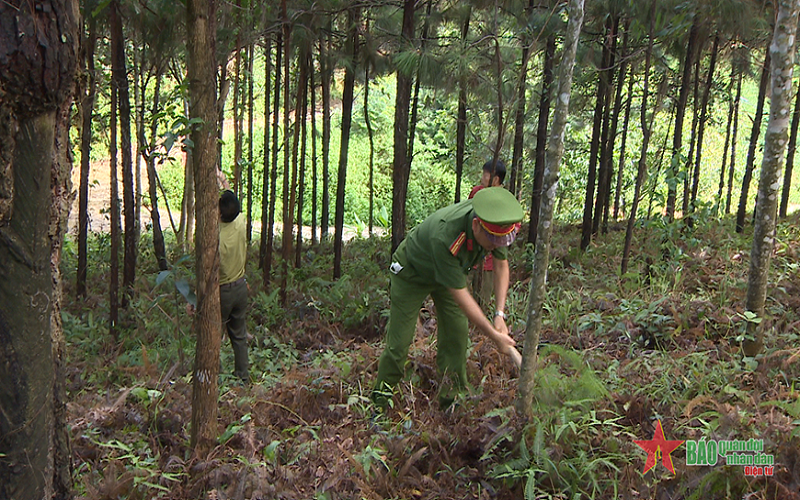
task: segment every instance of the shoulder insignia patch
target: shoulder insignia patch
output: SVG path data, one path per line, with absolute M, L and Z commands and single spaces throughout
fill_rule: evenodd
M 458 253 L 466 240 L 466 233 L 462 231 L 448 249 L 453 256 L 457 256 Z

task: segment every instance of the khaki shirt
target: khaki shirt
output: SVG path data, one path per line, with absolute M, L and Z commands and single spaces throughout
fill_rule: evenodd
M 486 253 L 474 238 L 472 227 L 474 213 L 471 199 L 437 210 L 410 232 L 395 252 L 394 260 L 412 268 L 415 281 L 439 284 L 447 288 L 458 289 L 465 288 L 467 284 L 467 274 Z M 494 258 L 507 261 L 507 247 L 502 247 L 491 251 Z
M 219 240 L 220 262 L 219 281 L 220 285 L 233 282 L 243 277 L 245 273 L 245 268 L 247 253 L 246 228 L 246 217 L 241 213 L 230 223 L 220 222 L 220 235 Z

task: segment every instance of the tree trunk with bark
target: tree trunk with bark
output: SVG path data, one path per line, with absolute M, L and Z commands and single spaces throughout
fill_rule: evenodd
M 79 212 L 78 259 L 76 283 L 76 295 L 86 297 L 87 262 L 88 248 L 87 244 L 89 220 L 88 207 L 90 162 L 92 135 L 92 123 L 96 93 L 95 56 L 94 58 L 97 37 L 95 17 L 89 15 L 86 37 L 83 41 L 82 48 L 82 58 L 85 84 L 81 85 L 81 164 L 79 194 Z
M 467 114 L 467 80 L 466 75 L 459 75 L 459 84 L 458 105 L 456 131 L 456 172 L 455 203 L 459 203 L 461 196 L 461 187 L 463 175 Z M 461 34 L 461 40 L 462 50 L 466 50 L 471 13 L 471 8 L 468 8 Z
M 233 109 L 234 145 L 233 172 L 233 190 L 237 197 L 241 203 L 242 197 L 241 175 L 242 152 L 242 121 L 241 119 L 243 106 L 241 104 L 242 99 L 241 84 L 241 34 L 237 31 L 234 68 L 233 101 L 232 105 Z
M 784 176 L 783 187 L 779 211 L 779 216 L 783 218 L 787 216 L 788 202 L 790 193 L 792 178 L 794 158 L 796 150 L 798 130 L 798 125 L 800 125 L 800 84 L 799 82 L 797 93 L 795 98 L 795 102 L 790 132 L 790 136 L 787 151 L 786 164 L 784 172 Z
M 282 34 L 278 33 L 276 43 L 276 51 L 275 78 L 273 90 L 272 155 L 272 167 L 270 173 L 270 184 L 269 205 L 268 224 L 266 228 L 267 234 L 267 241 L 263 267 L 263 280 L 266 287 L 271 279 L 272 259 L 274 240 L 274 227 L 277 193 L 278 141 L 280 101 L 281 97 L 283 40 Z
M 191 102 L 190 119 L 200 119 L 191 132 L 195 184 L 197 233 L 195 241 L 197 306 L 194 323 L 197 340 L 193 375 L 191 445 L 198 457 L 204 457 L 217 443 L 217 409 L 219 361 L 222 330 L 219 291 L 219 222 L 216 145 L 217 132 L 216 127 L 217 100 L 215 93 L 216 64 L 214 60 L 216 27 L 213 0 L 187 0 L 187 69 Z
M 557 96 L 549 143 L 547 149 L 547 159 L 545 167 L 543 193 L 538 235 L 536 246 L 527 315 L 523 361 L 520 374 L 517 407 L 519 412 L 527 417 L 531 417 L 537 359 L 537 353 L 542 321 L 541 315 L 546 294 L 546 276 L 549 263 L 549 255 L 553 224 L 553 215 L 561 160 L 564 150 L 564 136 L 567 122 L 573 71 L 583 18 L 584 0 L 569 0 L 569 19 L 564 46 L 558 71 Z
M 69 105 L 73 97 L 77 75 L 80 25 L 77 2 L 67 0 L 39 1 L 32 5 L 14 0 L 0 4 L 0 86 L 4 90 L 0 104 L 0 378 L 3 382 L 0 396 L 0 497 L 17 499 L 68 498 L 70 493 L 69 465 L 71 457 L 67 443 L 62 365 L 63 335 L 60 329 L 60 281 L 57 270 L 65 219 L 71 200 L 69 182 L 70 162 L 67 130 Z
M 699 188 L 700 168 L 705 128 L 708 112 L 708 106 L 716 64 L 719 45 L 719 35 L 716 35 L 712 46 L 707 77 L 702 100 L 700 115 L 695 158 L 692 181 L 690 212 L 694 212 Z
M 110 170 L 110 263 L 109 292 L 109 327 L 110 333 L 115 342 L 119 340 L 117 330 L 119 315 L 119 253 L 121 238 L 121 232 L 118 169 L 118 122 L 117 118 L 118 102 L 118 93 L 117 88 L 112 79 L 110 102 L 110 138 L 109 142 Z
M 336 196 L 333 277 L 334 281 L 341 277 L 341 266 L 343 235 L 346 176 L 348 160 L 347 156 L 348 152 L 352 119 L 352 108 L 354 97 L 355 73 L 359 49 L 358 30 L 361 15 L 359 7 L 352 7 L 348 12 L 348 36 L 345 51 L 352 58 L 352 62 L 345 68 L 342 103 L 342 117 L 340 151 Z
M 652 0 L 649 17 L 649 25 L 648 46 L 645 58 L 643 94 L 640 110 L 640 125 L 642 129 L 642 141 L 633 198 L 627 225 L 620 272 L 622 277 L 626 274 L 628 268 L 634 227 L 637 215 L 638 207 L 647 171 L 647 155 L 652 128 L 658 106 L 654 107 L 649 123 L 647 119 L 647 104 L 649 89 L 649 77 L 654 41 L 654 31 L 656 12 L 656 0 Z
M 726 200 L 725 209 L 725 213 L 729 215 L 732 201 L 732 197 L 733 181 L 735 172 L 737 136 L 738 134 L 738 121 L 741 98 L 741 89 L 743 76 L 740 72 L 737 79 L 737 88 L 734 107 L 733 124 L 731 143 L 731 153 Z
M 792 78 L 795 57 L 795 41 L 800 0 L 780 0 L 772 43 L 769 48 L 771 63 L 771 91 L 770 114 L 765 136 L 764 150 L 757 199 L 757 207 L 748 278 L 745 308 L 760 319 L 764 317 L 768 275 L 775 234 L 779 178 L 786 150 L 791 102 Z M 743 343 L 743 350 L 746 356 L 754 356 L 763 350 L 763 324 L 748 322 L 748 336 Z
M 592 222 L 592 234 L 596 235 L 600 229 L 606 203 L 610 196 L 610 184 L 613 156 L 613 143 L 611 129 L 612 94 L 614 93 L 613 76 L 612 72 L 616 62 L 616 47 L 618 35 L 619 17 L 614 17 L 611 21 L 611 28 L 606 42 L 609 46 L 609 59 L 606 71 L 608 84 L 606 90 L 606 95 L 604 99 L 605 107 L 603 114 L 603 122 L 601 132 L 600 155 L 596 200 Z M 622 85 L 617 81 L 618 86 Z
M 392 179 L 393 189 L 392 204 L 391 251 L 394 252 L 404 238 L 406 222 L 406 201 L 409 176 L 409 162 L 407 156 L 409 117 L 412 77 L 398 70 L 394 122 L 393 171 Z M 415 0 L 404 0 L 402 32 L 402 43 L 406 45 L 411 43 L 414 35 L 414 16 Z
M 744 227 L 746 211 L 749 193 L 749 189 L 754 167 L 754 163 L 761 127 L 765 100 L 769 78 L 770 59 L 771 55 L 769 50 L 766 55 L 761 75 L 758 98 L 748 150 L 739 203 L 737 213 L 735 229 L 737 233 L 741 233 Z
M 698 56 L 695 60 L 694 67 L 692 111 L 692 122 L 690 132 L 689 150 L 682 167 L 682 175 L 678 176 L 683 178 L 683 189 L 682 206 L 681 211 L 684 218 L 688 215 L 691 195 L 691 175 L 694 153 L 696 147 L 697 129 L 700 111 L 700 96 L 699 92 L 700 86 L 700 61 L 701 59 L 699 55 L 702 51 L 702 42 L 698 48 Z
M 269 208 L 269 188 L 270 184 L 269 180 L 270 164 L 269 160 L 270 152 L 270 81 L 272 69 L 272 61 L 271 57 L 272 45 L 272 38 L 268 35 L 265 39 L 264 58 L 265 56 L 264 90 L 264 141 L 262 195 L 261 218 L 261 230 L 259 252 L 259 268 L 262 269 L 262 280 L 265 290 L 268 284 L 269 278 L 265 271 L 265 260 L 267 252 L 267 240 Z
M 593 210 L 596 184 L 598 156 L 600 149 L 601 135 L 604 111 L 605 110 L 608 82 L 610 53 L 608 44 L 604 42 L 597 87 L 597 94 L 594 111 L 587 181 L 583 215 L 580 248 L 585 251 L 591 242 L 592 234 Z M 610 32 L 610 26 L 606 25 L 605 33 Z
M 688 99 L 695 48 L 698 37 L 698 30 L 697 19 L 690 28 L 688 36 L 686 56 L 684 61 L 681 87 L 675 109 L 675 123 L 674 128 L 672 157 L 666 178 L 668 193 L 666 205 L 666 215 L 671 222 L 674 218 L 676 202 L 677 182 L 677 167 L 680 163 L 684 117 Z
M 508 189 L 519 198 L 521 184 L 522 174 L 521 170 L 522 166 L 524 131 L 526 97 L 529 55 L 532 48 L 532 43 L 531 36 L 527 31 L 523 34 L 522 41 L 523 47 L 521 56 L 519 80 L 517 86 L 515 125 L 512 154 L 510 178 L 508 182 Z M 529 0 L 526 12 L 527 15 L 534 9 L 534 0 Z
M 247 212 L 246 231 L 248 245 L 252 239 L 253 205 L 253 166 L 254 162 L 253 151 L 254 106 L 254 80 L 253 69 L 255 53 L 254 44 L 251 43 L 248 48 L 248 74 L 247 78 L 248 86 L 248 153 L 247 176 Z
M 619 217 L 621 209 L 621 196 L 624 170 L 626 166 L 626 153 L 627 135 L 633 95 L 633 89 L 635 72 L 633 67 L 631 67 L 630 74 L 628 78 L 628 87 L 624 115 L 622 130 L 622 136 L 618 164 L 614 203 L 613 216 L 615 220 Z
M 315 72 L 312 60 L 309 77 L 310 81 L 311 101 L 311 134 L 312 168 L 312 198 L 311 221 L 311 245 L 314 246 L 318 243 L 317 236 L 317 222 L 318 200 L 318 174 L 317 151 L 316 102 L 316 93 Z
M 553 65 L 556 43 L 555 35 L 550 35 L 547 40 L 543 60 L 542 88 L 540 98 L 537 128 L 534 170 L 534 176 L 532 193 L 528 242 L 535 243 L 538 235 L 539 215 L 540 210 L 546 153 L 547 129 L 549 118 L 553 80 Z
M 368 229 L 368 233 L 370 237 L 373 235 L 374 217 L 374 156 L 375 150 L 374 139 L 374 135 L 369 114 L 369 69 L 370 65 L 369 61 L 365 61 L 364 105 L 364 119 L 368 134 L 368 138 L 370 147 L 369 172 L 368 184 L 369 198 Z M 368 31 L 368 23 L 367 28 Z
M 601 229 L 603 234 L 608 233 L 608 220 L 612 194 L 612 181 L 614 177 L 614 146 L 616 141 L 619 119 L 622 109 L 622 103 L 623 91 L 628 63 L 628 42 L 630 26 L 629 19 L 625 24 L 624 28 L 623 43 L 621 51 L 619 69 L 616 81 L 615 95 L 606 153 L 608 166 L 608 173 L 604 187 L 605 193 L 604 202 L 602 208 L 602 220 Z
M 150 207 L 153 235 L 154 252 L 160 270 L 167 270 L 168 266 L 165 243 L 158 208 L 158 204 L 157 185 L 158 181 L 157 174 L 155 167 L 155 150 L 157 138 L 157 131 L 160 95 L 160 90 L 163 77 L 160 65 L 156 71 L 152 110 L 151 115 L 152 120 L 150 134 L 151 132 L 150 145 L 147 156 L 147 170 L 149 187 Z
M 726 93 L 729 101 L 728 111 L 722 159 L 722 163 L 720 169 L 720 180 L 719 180 L 715 214 L 721 213 L 723 204 L 723 191 L 725 184 L 725 176 L 727 164 L 728 152 L 730 143 L 733 114 L 733 107 L 734 103 L 732 94 L 733 84 L 736 78 L 735 67 L 732 67 L 731 73 Z
M 137 254 L 136 227 L 131 132 L 131 111 L 125 52 L 125 41 L 123 32 L 119 1 L 114 0 L 110 6 L 112 65 L 113 80 L 118 92 L 119 124 L 121 157 L 122 163 L 123 196 L 124 218 L 124 251 L 121 307 L 126 308 L 133 295 L 133 289 L 135 278 Z
M 328 58 L 326 46 L 331 41 L 320 38 L 320 43 L 319 61 L 321 72 L 321 85 L 323 120 L 322 129 L 322 197 L 320 223 L 320 238 L 322 242 L 328 238 L 330 213 L 330 189 L 329 168 L 330 146 L 331 122 L 331 106 L 330 87 L 332 75 L 331 64 Z
M 309 59 L 310 53 L 300 54 L 302 67 L 300 78 L 300 88 L 298 92 L 300 109 L 300 150 L 299 169 L 297 173 L 297 230 L 295 252 L 295 268 L 300 268 L 302 264 L 303 220 L 305 181 L 307 142 L 307 134 L 306 119 L 308 112 L 308 74 L 311 68 Z
M 287 299 L 288 277 L 288 262 L 291 254 L 293 221 L 289 214 L 290 208 L 291 150 L 290 116 L 291 92 L 290 68 L 291 50 L 291 28 L 287 12 L 286 0 L 281 0 L 283 24 L 283 70 L 284 74 L 283 115 L 283 160 L 282 207 L 282 245 L 281 249 L 282 265 L 280 284 L 280 296 L 281 304 L 285 306 Z M 295 126 L 299 125 L 299 118 L 295 113 Z

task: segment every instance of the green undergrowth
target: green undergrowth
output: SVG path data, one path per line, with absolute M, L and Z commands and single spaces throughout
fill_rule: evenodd
M 613 225 L 584 252 L 578 251 L 579 227 L 560 227 L 554 232 L 532 411 L 528 419 L 515 412 L 516 373 L 479 333 L 473 333 L 468 366 L 471 390 L 446 411 L 438 409 L 434 315 L 426 303 L 403 381 L 387 414 L 375 416 L 369 398 L 388 314 L 388 238 L 355 239 L 344 245 L 343 278 L 332 281 L 333 253 L 330 243 L 303 249 L 301 268 L 290 267 L 285 303 L 281 300 L 279 273 L 265 289 L 257 266 L 257 244 L 251 246 L 247 277 L 250 285 L 251 381 L 243 387 L 231 376 L 233 357 L 227 339 L 223 341 L 219 387 L 219 444 L 209 457 L 194 457 L 190 450 L 191 376 L 195 342 L 186 305 L 194 288 L 194 257 L 172 252 L 169 272 L 158 272 L 145 235 L 133 300 L 121 315 L 116 338 L 109 333 L 107 293 L 109 240 L 95 234 L 90 243 L 89 291 L 85 299 L 74 297 L 75 247 L 68 241 L 64 250 L 66 371 L 76 495 L 81 498 L 528 498 L 788 498 L 800 450 L 800 232 L 796 215 L 778 226 L 764 318 L 754 318 L 743 309 L 751 234 L 734 234 L 731 219 L 696 221 L 693 227 L 648 220 L 637 225 L 629 272 L 619 275 L 624 227 Z M 646 453 L 633 442 L 651 439 L 660 419 L 667 440 L 763 440 L 764 452 L 774 455 L 774 476 L 746 477 L 742 465 L 687 466 L 684 444 L 671 454 L 675 475 L 658 462 L 651 471 L 643 472 Z M 507 300 L 512 334 L 522 346 L 533 247 L 517 244 L 511 251 L 512 286 Z M 766 350 L 754 359 L 743 356 L 738 345 L 748 323 L 756 320 L 764 330 Z

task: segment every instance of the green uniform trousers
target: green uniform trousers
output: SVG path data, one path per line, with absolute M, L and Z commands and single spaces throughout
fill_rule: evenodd
M 418 315 L 424 299 L 429 295 L 433 298 L 436 308 L 438 324 L 437 333 L 437 366 L 444 379 L 439 394 L 440 407 L 446 408 L 453 402 L 455 395 L 465 387 L 467 382 L 466 369 L 466 354 L 469 338 L 468 321 L 465 315 L 455 301 L 448 289 L 440 285 L 427 283 L 415 276 L 410 269 L 406 268 L 398 274 L 391 274 L 391 296 L 390 317 L 387 330 L 385 349 L 380 357 L 377 381 L 371 397 L 376 405 L 386 408 L 393 387 L 404 377 L 404 367 L 410 345 L 414 339 Z
M 243 279 L 233 283 L 220 286 L 220 296 L 221 314 L 224 328 L 230 337 L 234 355 L 235 364 L 234 375 L 245 381 L 249 380 L 249 367 L 246 322 L 246 315 L 248 292 L 246 281 Z

